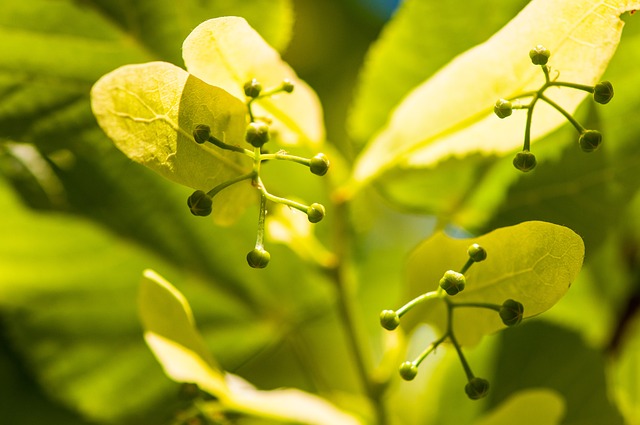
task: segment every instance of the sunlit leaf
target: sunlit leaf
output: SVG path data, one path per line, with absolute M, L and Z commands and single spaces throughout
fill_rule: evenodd
M 255 78 L 266 90 L 280 87 L 284 79 L 289 79 L 294 85 L 294 90 L 291 94 L 283 93 L 259 100 L 256 109 L 256 116 L 266 116 L 274 120 L 273 125 L 274 130 L 279 132 L 283 142 L 294 143 L 299 140 L 306 143 L 318 143 L 324 140 L 324 131 L 321 106 L 315 92 L 305 83 L 297 77 L 295 73 L 280 57 L 277 51 L 267 44 L 262 38 L 242 17 L 223 17 L 206 21 L 199 25 L 186 39 L 183 46 L 183 57 L 188 71 L 209 84 L 220 87 L 243 101 L 246 99 L 243 88 L 245 83 Z
M 624 11 L 640 7 L 640 2 L 624 0 L 602 2 L 590 0 L 534 0 L 516 17 L 486 42 L 457 57 L 440 71 L 409 94 L 396 109 L 387 125 L 362 154 L 355 167 L 354 180 L 360 183 L 374 179 L 393 167 L 420 168 L 435 164 L 449 156 L 463 157 L 472 152 L 504 154 L 517 148 L 522 142 L 526 114 L 516 114 L 503 121 L 492 114 L 494 102 L 499 98 L 507 98 L 538 88 L 544 80 L 539 67 L 533 66 L 528 57 L 529 50 L 540 43 L 553 52 L 548 64 L 563 80 L 593 85 L 602 75 L 618 44 L 623 25 L 619 17 Z M 564 122 L 564 117 L 550 107 L 541 104 L 535 108 L 532 135 L 534 139 L 549 132 Z M 575 110 L 587 93 L 576 90 L 563 88 L 550 91 L 548 95 L 570 112 Z
M 473 243 L 477 243 L 486 249 L 488 256 L 485 261 L 473 265 L 465 275 L 467 284 L 464 290 L 451 299 L 456 302 L 490 303 L 500 305 L 507 299 L 513 299 L 524 304 L 524 318 L 537 315 L 549 309 L 565 294 L 581 268 L 584 254 L 584 245 L 581 238 L 570 229 L 549 223 L 532 221 L 496 230 L 480 237 L 469 239 L 452 239 L 441 231 L 419 245 L 409 258 L 408 268 L 409 298 L 437 289 L 440 278 L 448 270 L 458 271 L 468 259 L 467 248 Z M 496 311 L 471 307 L 455 309 L 454 331 L 457 338 L 462 344 L 475 344 L 483 336 L 505 327 Z M 444 331 L 447 317 L 444 302 L 439 299 L 431 299 L 403 316 L 403 323 L 410 328 L 419 322 L 430 322 Z
M 245 118 L 245 105 L 220 88 L 210 86 L 174 65 L 164 62 L 152 62 L 145 64 L 124 66 L 101 78 L 92 89 L 92 107 L 100 125 L 120 150 L 135 161 L 147 166 L 170 180 L 200 190 L 209 191 L 219 184 L 250 171 L 251 160 L 240 153 L 224 150 L 209 144 L 198 145 L 193 139 L 192 132 L 198 124 L 210 125 L 212 135 L 228 144 L 239 145 L 243 142 L 246 125 Z M 245 202 L 249 185 L 237 183 L 219 194 L 213 209 L 215 216 L 223 221 L 236 215 Z
M 479 419 L 472 425 L 512 425 L 516 420 L 519 425 L 555 425 L 560 424 L 563 418 L 565 409 L 563 397 L 556 392 L 548 389 L 530 389 L 515 393 L 496 408 Z

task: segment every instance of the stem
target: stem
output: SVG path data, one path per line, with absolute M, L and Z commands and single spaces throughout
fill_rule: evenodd
M 583 133 L 585 130 L 583 126 L 575 120 L 576 119 L 559 105 L 541 93 L 538 97 L 547 103 L 559 112 L 576 128 L 579 133 Z
M 551 82 L 547 85 L 552 86 L 557 86 L 573 88 L 591 93 L 593 93 L 595 88 L 594 86 L 590 86 L 581 84 L 566 82 Z
M 422 361 L 442 343 L 444 342 L 449 335 L 445 334 L 440 338 L 429 345 L 416 359 L 413 363 L 417 366 L 419 366 Z
M 442 297 L 442 294 L 437 291 L 432 291 L 421 295 L 415 298 L 406 304 L 396 311 L 399 317 L 401 317 L 415 306 L 427 300 Z
M 234 184 L 244 180 L 250 179 L 254 177 L 254 172 L 252 172 L 242 175 L 230 180 L 220 184 L 212 189 L 207 193 L 209 196 L 214 197 L 218 193 L 224 189 Z
M 525 129 L 525 133 L 523 149 L 525 151 L 530 151 L 531 132 L 531 128 L 533 112 L 534 107 L 540 95 L 538 92 L 533 98 L 527 110 L 527 116 Z
M 448 312 L 448 323 L 447 327 L 448 329 L 446 334 L 455 348 L 468 380 L 470 381 L 475 377 L 461 349 L 460 345 L 457 340 L 453 331 L 453 313 L 452 315 L 454 304 L 447 300 Z
M 228 150 L 244 154 L 252 158 L 254 158 L 254 154 L 249 150 L 236 146 L 227 144 L 212 136 L 208 139 L 209 142 L 222 149 Z
M 256 243 L 255 247 L 261 250 L 264 246 L 264 232 L 265 228 L 266 208 L 267 197 L 263 193 L 261 196 L 260 209 L 258 223 L 257 235 L 256 239 Z
M 473 265 L 475 261 L 472 259 L 470 257 L 460 271 L 461 275 L 462 274 L 466 273 L 471 266 L 472 265 Z
M 483 308 L 497 311 L 499 312 L 502 306 L 500 305 L 488 303 L 473 302 L 453 303 L 452 301 L 451 306 L 454 308 L 460 307 L 464 307 Z
M 264 154 L 261 156 L 262 160 L 272 160 L 270 159 L 285 160 L 295 162 L 306 166 L 310 166 L 310 159 L 292 155 L 282 151 L 274 154 Z

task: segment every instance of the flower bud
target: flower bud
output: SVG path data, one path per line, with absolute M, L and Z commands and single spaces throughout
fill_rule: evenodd
M 269 132 L 269 126 L 263 122 L 259 121 L 255 121 L 257 122 L 252 122 L 248 125 L 245 136 L 245 140 L 255 147 L 258 148 L 262 147 L 265 143 L 269 141 L 270 137 Z
M 288 93 L 292 93 L 294 89 L 294 84 L 288 79 L 284 79 L 282 83 L 282 90 Z
M 213 199 L 208 194 L 201 190 L 197 190 L 187 199 L 187 204 L 192 214 L 196 216 L 208 216 L 212 211 L 212 205 Z
M 488 394 L 489 388 L 489 382 L 483 378 L 474 377 L 467 383 L 465 387 L 465 391 L 468 397 L 473 400 L 477 400 L 483 398 Z
M 534 65 L 546 65 L 550 56 L 550 51 L 541 45 L 537 45 L 536 47 L 532 49 L 529 53 L 531 60 Z
M 494 112 L 498 117 L 502 119 L 512 115 L 513 109 L 512 103 L 505 99 L 499 99 L 496 103 L 494 107 Z
M 455 295 L 465 289 L 466 280 L 464 275 L 455 271 L 449 270 L 444 274 L 439 283 L 440 287 L 444 290 L 450 295 Z
M 537 162 L 534 154 L 529 151 L 525 150 L 517 153 L 513 161 L 513 165 L 519 170 L 524 172 L 528 172 L 532 170 L 536 167 Z
M 253 79 L 244 84 L 244 92 L 247 97 L 256 98 L 259 96 L 262 90 L 262 85 L 255 79 Z
M 318 203 L 312 203 L 307 209 L 307 214 L 309 222 L 313 223 L 317 223 L 323 219 L 325 215 L 325 210 L 324 206 Z
M 202 144 L 206 142 L 210 139 L 211 135 L 211 131 L 209 126 L 204 124 L 198 124 L 195 128 L 193 132 L 193 136 L 195 141 L 199 144 Z
M 397 313 L 393 310 L 383 310 L 380 315 L 380 322 L 383 328 L 391 331 L 395 329 L 399 326 L 400 322 L 400 318 Z
M 602 136 L 600 132 L 596 130 L 586 130 L 579 136 L 579 143 L 582 151 L 587 152 L 593 152 L 598 148 L 602 141 Z
M 403 363 L 402 363 L 399 369 L 399 372 L 402 378 L 407 381 L 410 381 L 414 379 L 418 372 L 418 369 L 414 362 L 407 361 Z
M 325 154 L 320 153 L 310 159 L 309 167 L 311 172 L 316 175 L 321 176 L 325 175 L 329 169 L 330 163 L 328 159 Z
M 256 247 L 256 248 L 249 252 L 246 257 L 248 263 L 250 267 L 255 268 L 265 268 L 268 264 L 270 260 L 270 256 L 269 252 L 261 248 Z
M 518 324 L 523 320 L 524 307 L 521 303 L 512 299 L 507 299 L 502 305 L 499 311 L 500 318 L 505 325 L 510 327 Z
M 601 104 L 605 104 L 609 102 L 613 98 L 614 94 L 614 90 L 612 84 L 608 81 L 602 81 L 595 85 L 593 95 L 596 102 Z
M 467 253 L 468 253 L 469 257 L 475 262 L 479 262 L 484 261 L 487 257 L 487 253 L 485 249 L 478 244 L 472 244 L 468 249 Z

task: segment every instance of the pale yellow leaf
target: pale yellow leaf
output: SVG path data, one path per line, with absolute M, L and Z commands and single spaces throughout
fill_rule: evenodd
M 522 146 L 525 124 L 525 111 L 516 111 L 511 117 L 501 120 L 492 113 L 496 99 L 510 97 L 539 88 L 545 80 L 539 66 L 532 65 L 528 56 L 529 50 L 540 43 L 552 51 L 548 65 L 552 68 L 551 75 L 561 80 L 590 85 L 599 81 L 618 45 L 624 23 L 619 17 L 623 12 L 640 7 L 639 0 L 533 0 L 510 22 L 486 42 L 473 48 L 457 57 L 432 77 L 412 91 L 395 110 L 387 124 L 358 159 L 354 173 L 354 180 L 359 184 L 376 178 L 390 168 L 417 168 L 432 167 L 445 157 L 454 156 L 462 157 L 474 152 L 489 154 L 505 154 Z M 532 133 L 533 140 L 548 133 L 566 121 L 564 117 L 547 105 L 539 102 L 534 111 Z M 586 96 L 585 92 L 564 88 L 553 88 L 544 93 L 572 113 Z
M 285 78 L 294 83 L 294 90 L 291 94 L 283 93 L 260 99 L 254 107 L 256 116 L 273 119 L 273 128 L 285 143 L 295 143 L 299 141 L 306 143 L 318 143 L 324 141 L 324 131 L 321 105 L 314 91 L 303 81 L 299 79 L 295 73 L 281 58 L 277 51 L 267 44 L 263 39 L 242 17 L 222 17 L 205 21 L 192 31 L 183 44 L 183 57 L 188 71 L 209 84 L 220 87 L 244 102 L 246 98 L 243 88 L 245 83 L 253 79 L 258 80 L 266 90 L 279 87 Z

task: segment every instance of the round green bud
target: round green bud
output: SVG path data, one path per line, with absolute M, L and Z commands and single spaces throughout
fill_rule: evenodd
M 541 45 L 538 45 L 532 49 L 529 54 L 531 60 L 534 65 L 546 65 L 550 56 L 550 51 Z
M 466 279 L 464 275 L 455 271 L 449 270 L 444 274 L 439 283 L 440 287 L 444 290 L 450 295 L 455 295 L 465 289 Z
M 513 110 L 513 106 L 511 102 L 505 99 L 499 99 L 496 103 L 494 107 L 494 112 L 498 117 L 502 119 L 512 115 Z
M 208 216 L 212 211 L 212 205 L 213 199 L 208 194 L 201 190 L 197 190 L 187 199 L 187 204 L 192 214 L 196 216 Z
M 399 326 L 400 322 L 400 318 L 397 313 L 393 310 L 383 310 L 380 315 L 380 322 L 383 328 L 391 331 L 395 329 Z
M 261 248 L 256 247 L 251 251 L 247 254 L 246 258 L 248 263 L 250 267 L 255 268 L 264 268 L 268 265 L 270 260 L 270 256 L 269 252 Z
M 324 206 L 318 203 L 312 203 L 307 209 L 307 214 L 309 222 L 313 223 L 317 223 L 323 219 L 325 215 L 325 210 Z
M 510 327 L 518 324 L 523 320 L 524 307 L 521 303 L 512 299 L 507 299 L 502 305 L 499 311 L 500 318 L 505 325 Z
M 600 132 L 596 130 L 586 130 L 579 136 L 579 143 L 582 151 L 587 152 L 592 152 L 596 150 L 600 145 L 602 141 L 602 136 Z
M 477 400 L 483 398 L 488 394 L 489 390 L 489 382 L 483 378 L 474 377 L 467 383 L 465 387 L 465 391 L 468 397 L 473 400 Z
M 324 153 L 320 153 L 310 159 L 309 167 L 311 172 L 316 175 L 321 176 L 325 175 L 330 167 L 330 162 Z
M 416 376 L 418 372 L 418 369 L 414 362 L 407 361 L 402 363 L 399 369 L 399 372 L 401 376 L 404 380 L 409 381 L 413 380 Z
M 269 130 L 269 126 L 263 122 L 259 121 L 251 122 L 248 126 L 245 135 L 245 140 L 253 146 L 259 148 L 269 141 L 270 137 Z
M 478 244 L 472 244 L 468 249 L 467 253 L 468 253 L 469 257 L 475 262 L 479 262 L 484 261 L 487 257 L 487 253 L 485 249 Z
M 536 159 L 534 154 L 529 151 L 523 150 L 525 151 L 518 152 L 514 158 L 513 165 L 519 170 L 524 172 L 528 172 L 532 170 L 536 167 L 537 163 Z
M 262 85 L 255 79 L 253 79 L 244 84 L 244 92 L 247 97 L 255 98 L 259 96 L 262 90 Z
M 595 85 L 593 95 L 596 102 L 601 104 L 605 104 L 609 102 L 613 98 L 614 94 L 614 90 L 612 84 L 608 81 L 602 81 Z
M 282 83 L 282 90 L 288 93 L 292 93 L 294 89 L 294 84 L 288 79 L 284 79 Z
M 193 136 L 195 140 L 198 144 L 202 144 L 206 142 L 210 139 L 211 135 L 211 131 L 209 126 L 204 124 L 198 124 L 195 128 L 193 132 Z

